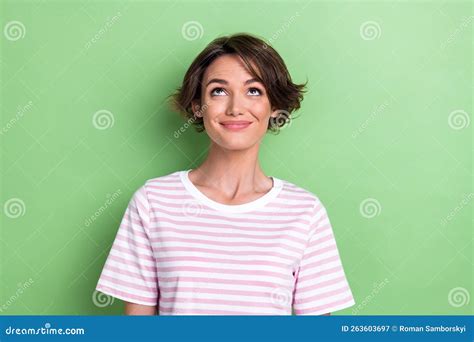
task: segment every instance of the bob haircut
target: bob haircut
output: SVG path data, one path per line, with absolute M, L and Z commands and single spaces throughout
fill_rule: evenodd
M 214 60 L 223 55 L 232 54 L 240 56 L 250 74 L 264 85 L 273 111 L 278 110 L 278 117 L 270 118 L 267 131 L 277 132 L 282 127 L 290 121 L 292 112 L 300 108 L 300 103 L 303 99 L 303 95 L 306 84 L 296 84 L 292 82 L 291 77 L 283 60 L 276 50 L 259 38 L 246 33 L 238 33 L 230 36 L 218 37 L 208 44 L 205 48 L 194 60 L 185 74 L 182 84 L 175 93 L 169 96 L 172 109 L 183 115 L 188 122 L 192 122 L 198 132 L 205 131 L 202 117 L 196 116 L 192 109 L 192 102 L 197 101 L 200 105 L 200 112 L 206 104 L 200 104 L 203 77 L 205 70 Z

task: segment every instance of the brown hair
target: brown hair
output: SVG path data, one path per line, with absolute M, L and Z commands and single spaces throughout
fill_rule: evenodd
M 169 96 L 172 109 L 180 113 L 195 126 L 199 133 L 205 130 L 202 117 L 196 117 L 192 110 L 192 101 L 201 99 L 201 85 L 205 69 L 217 58 L 226 54 L 236 54 L 242 58 L 250 74 L 258 80 L 265 86 L 272 109 L 278 110 L 279 116 L 275 118 L 270 118 L 268 130 L 276 132 L 290 120 L 291 113 L 300 108 L 300 103 L 303 99 L 303 95 L 306 84 L 296 84 L 292 82 L 291 77 L 283 60 L 276 50 L 259 38 L 245 33 L 238 33 L 233 35 L 216 38 L 195 58 L 185 74 L 182 84 L 175 93 Z M 252 63 L 256 66 L 257 70 L 253 67 Z

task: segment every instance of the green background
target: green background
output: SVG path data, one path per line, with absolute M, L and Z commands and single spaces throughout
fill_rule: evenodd
M 295 82 L 308 81 L 309 91 L 295 120 L 278 135 L 267 135 L 261 148 L 261 162 L 266 174 L 288 180 L 317 194 L 327 208 L 356 305 L 334 314 L 360 315 L 401 314 L 472 314 L 473 275 L 472 184 L 472 29 L 473 21 L 472 2 L 363 2 L 255 1 L 247 2 L 199 1 L 2 1 L 1 10 L 1 222 L 1 314 L 121 314 L 123 302 L 95 296 L 94 289 L 127 204 L 135 190 L 148 179 L 196 166 L 206 157 L 208 137 L 183 126 L 184 121 L 167 107 L 165 99 L 179 84 L 193 58 L 216 36 L 246 31 L 260 36 L 270 42 L 284 58 Z M 109 110 L 109 122 L 99 127 L 93 115 L 102 110 Z M 19 37 L 8 25 L 14 20 L 22 23 Z M 196 21 L 197 32 L 183 30 L 184 24 Z M 89 225 L 85 221 L 97 212 L 97 219 Z M 182 127 L 184 132 L 177 137 L 173 134 Z

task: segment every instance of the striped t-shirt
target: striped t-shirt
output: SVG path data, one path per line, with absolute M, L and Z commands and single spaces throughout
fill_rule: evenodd
M 226 205 L 208 198 L 189 180 L 188 169 L 148 180 L 134 194 L 128 205 L 96 287 L 98 291 L 129 302 L 157 307 L 159 315 L 279 315 L 298 315 L 320 315 L 353 306 L 355 302 L 345 274 L 326 209 L 316 195 L 289 182 L 273 177 L 273 188 L 255 201 L 237 205 Z

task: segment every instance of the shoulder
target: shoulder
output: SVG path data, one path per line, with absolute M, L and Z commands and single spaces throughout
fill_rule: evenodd
M 180 173 L 183 171 L 173 171 L 175 172 L 168 173 L 164 175 L 155 177 L 156 178 L 151 178 L 146 180 L 144 186 L 146 187 L 161 186 L 169 184 L 178 183 L 180 180 Z
M 309 213 L 315 221 L 323 215 L 326 215 L 326 210 L 320 198 L 316 193 L 311 190 L 298 185 L 289 181 L 280 179 L 282 186 L 280 198 L 290 203 L 297 203 L 300 205 L 306 205 L 311 212 Z
M 282 197 L 289 200 L 305 202 L 314 206 L 318 205 L 321 202 L 318 196 L 312 191 L 308 189 L 286 180 L 280 179 L 282 185 L 281 194 Z
M 168 195 L 177 191 L 181 190 L 180 175 L 180 171 L 177 171 L 160 176 L 154 178 L 146 179 L 142 185 L 135 190 L 134 197 L 139 196 L 137 197 L 143 198 L 149 200 L 151 198 L 164 195 Z
M 181 171 L 173 171 L 175 172 L 168 173 L 164 175 L 153 178 L 147 179 L 142 187 L 148 192 L 158 192 L 158 190 L 177 190 L 181 184 L 180 175 Z

